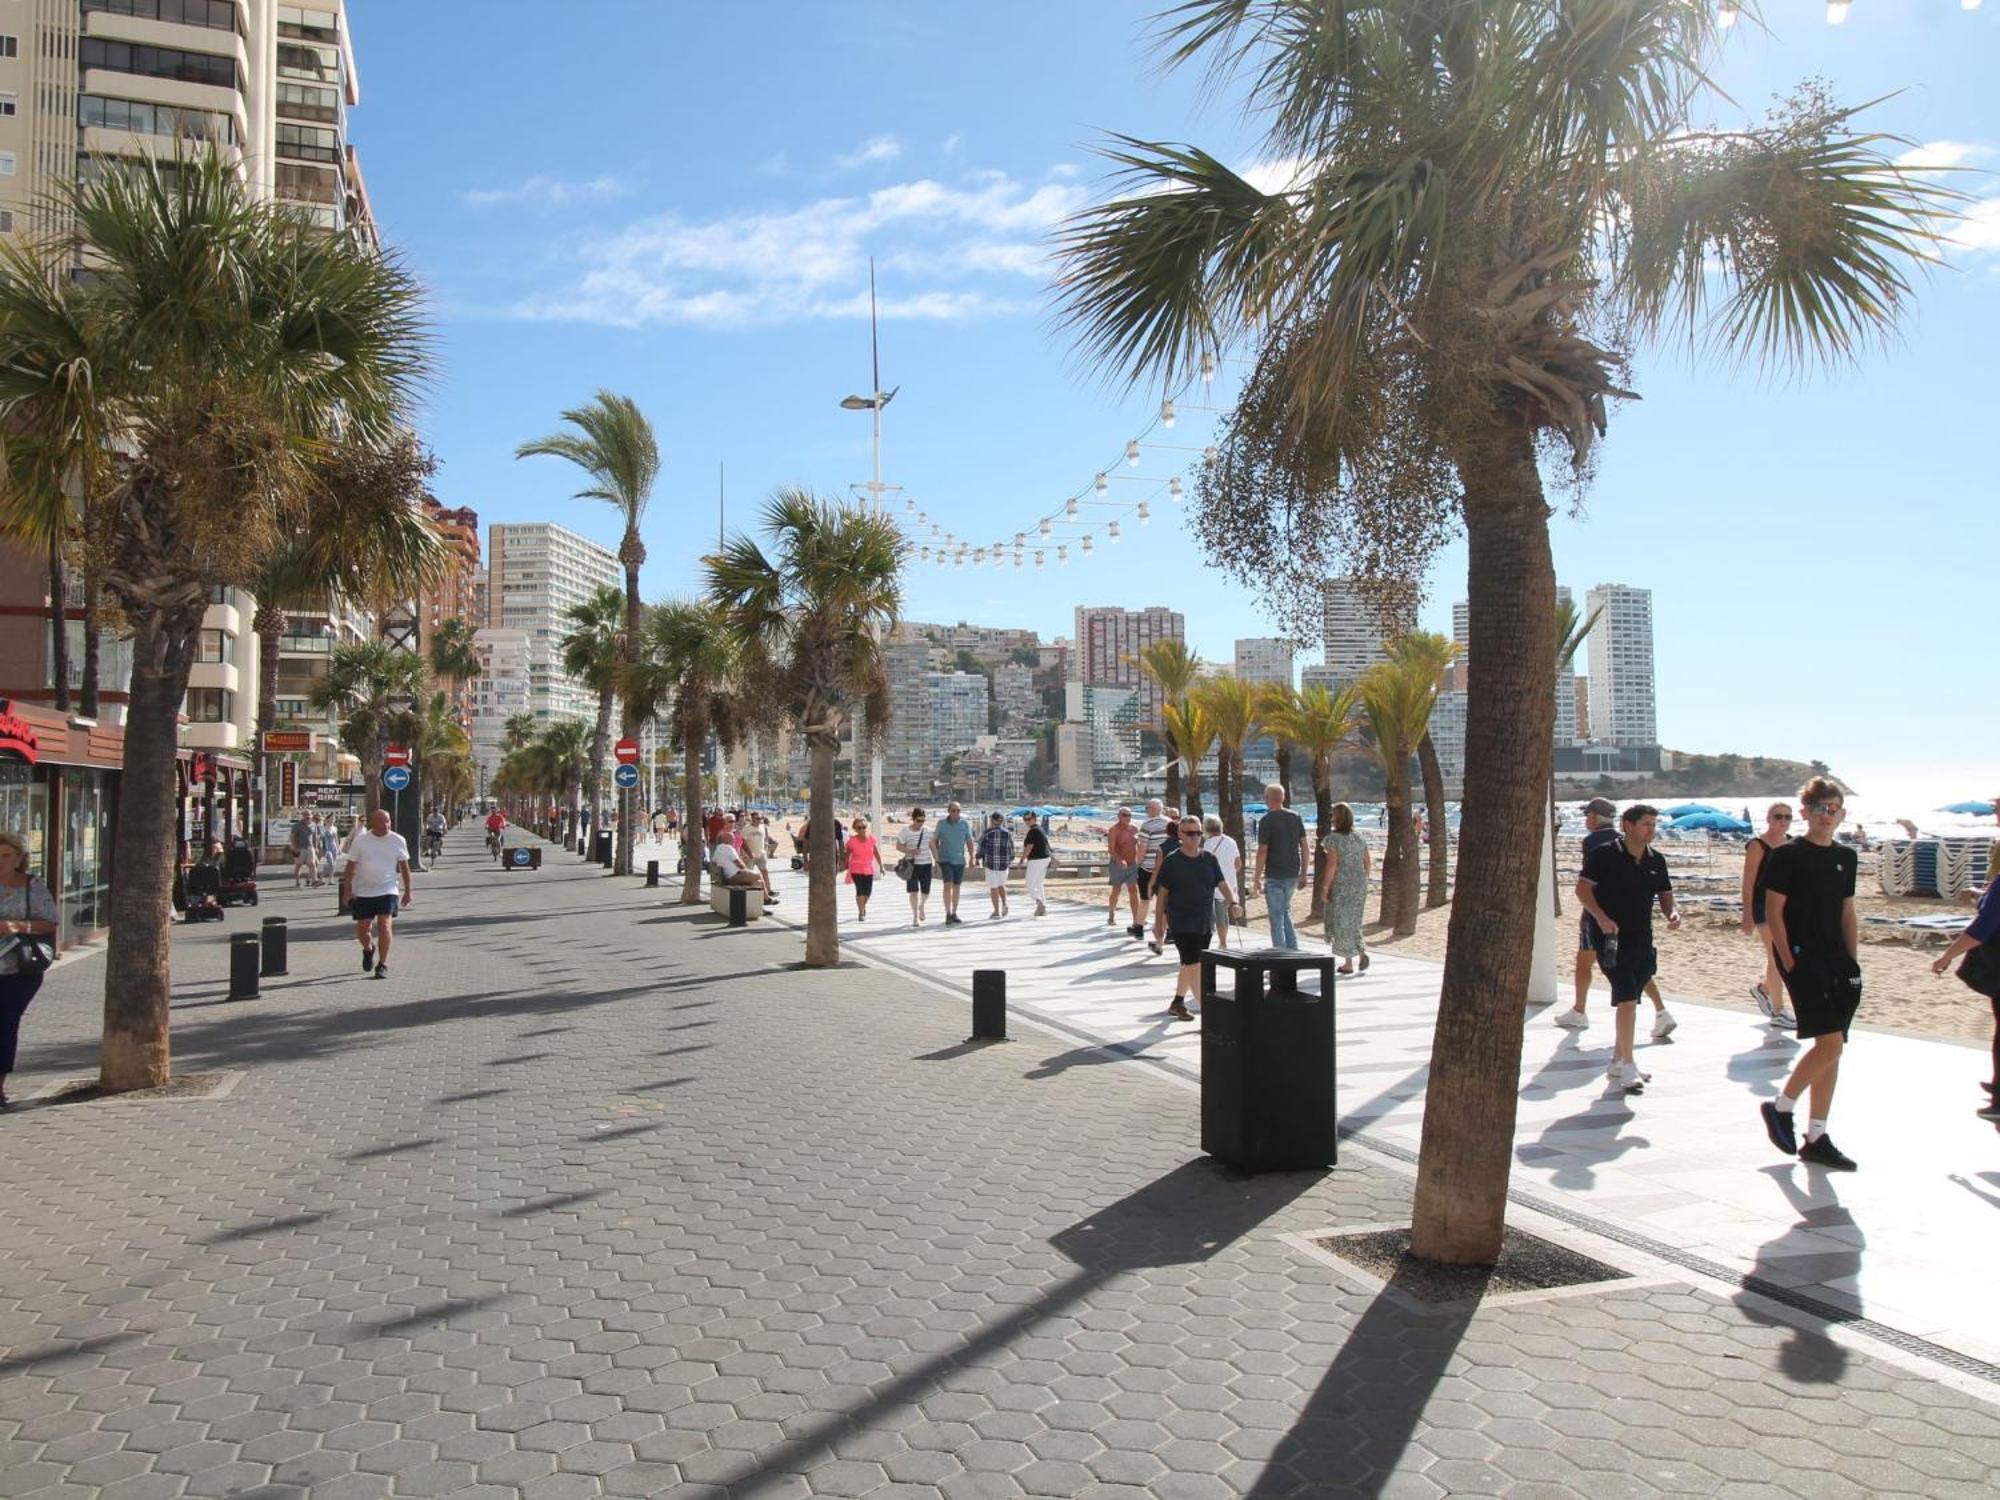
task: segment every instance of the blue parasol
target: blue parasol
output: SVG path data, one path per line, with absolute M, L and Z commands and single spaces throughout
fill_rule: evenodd
M 1938 810 L 1946 813 L 1964 815 L 1991 815 L 1995 809 L 1995 800 L 1990 798 L 1967 800 L 1949 805 Z

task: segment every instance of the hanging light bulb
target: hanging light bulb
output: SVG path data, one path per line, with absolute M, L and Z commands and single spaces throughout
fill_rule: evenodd
M 1139 442 L 1135 439 L 1128 441 L 1125 451 L 1125 458 L 1128 465 L 1136 467 L 1141 461 L 1141 451 Z
M 1828 0 L 1825 19 L 1827 24 L 1835 26 L 1844 24 L 1848 16 L 1851 0 Z
M 1052 523 L 1050 519 L 1044 518 L 1039 522 L 1038 529 L 1039 535 L 1044 538 L 1050 537 L 1052 533 Z
M 1169 498 L 1174 503 L 1179 504 L 1183 497 L 1183 482 L 1179 476 L 1173 476 L 1169 482 Z
M 1105 473 L 1099 472 L 1095 476 L 1093 488 L 1100 499 L 1108 493 L 1108 479 Z
M 1045 569 L 1045 552 L 1039 549 L 1034 552 L 1034 568 L 1039 571 Z
M 1203 461 L 1205 466 L 1210 469 L 1214 468 L 1218 461 L 1218 449 L 1212 445 L 1204 449 Z
M 1200 377 L 1205 385 L 1212 385 L 1216 372 L 1216 363 L 1214 353 L 1204 352 L 1200 358 Z
M 982 547 L 973 549 L 972 556 L 972 560 L 975 566 L 980 566 L 984 564 L 986 556 L 986 549 Z
M 1120 522 L 1114 519 L 1108 523 L 1107 538 L 1110 543 L 1115 544 L 1120 540 Z
M 1962 8 L 1966 11 L 1975 11 L 1979 9 L 1983 0 L 1961 0 Z
M 1080 508 L 1078 498 L 1070 497 L 1065 501 L 1064 512 L 1066 518 L 1075 519 L 1079 514 Z
M 1081 549 L 1084 555 L 1090 555 L 1094 549 L 1093 536 L 1087 535 L 1082 538 Z
M 1014 535 L 1013 544 L 1016 550 L 1020 550 L 1025 544 L 1025 533 L 1017 531 Z
M 996 546 L 991 551 L 990 555 L 995 569 L 1005 566 L 1006 558 L 1001 549 Z
M 1058 562 L 1059 566 L 1067 566 L 1068 562 L 1068 549 L 1067 544 L 1059 544 L 1057 548 Z
M 1176 421 L 1176 413 L 1174 403 L 1170 397 L 1162 400 L 1160 415 L 1160 423 L 1164 430 L 1172 430 Z
M 929 562 L 931 553 L 930 547 L 926 545 L 920 548 L 920 561 L 925 563 Z
M 1138 503 L 1136 510 L 1136 516 L 1142 526 L 1149 524 L 1150 518 L 1150 506 L 1148 501 L 1143 500 Z
M 953 566 L 961 570 L 965 565 L 965 556 L 961 553 L 954 557 Z
M 1719 0 L 1717 19 L 1719 27 L 1726 29 L 1733 27 L 1739 18 L 1739 0 Z

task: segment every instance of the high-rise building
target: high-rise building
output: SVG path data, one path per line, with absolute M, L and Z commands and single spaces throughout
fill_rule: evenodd
M 1181 613 L 1162 606 L 1150 606 L 1139 610 L 1080 606 L 1075 609 L 1075 644 L 1070 660 L 1070 682 L 1127 686 L 1139 689 L 1141 724 L 1157 724 L 1163 700 L 1158 688 L 1143 672 L 1138 662 L 1146 648 L 1161 641 L 1185 641 L 1185 619 Z
M 1239 680 L 1254 683 L 1280 683 L 1288 687 L 1293 684 L 1294 668 L 1294 647 L 1291 641 L 1281 638 L 1245 638 L 1234 642 L 1234 671 Z
M 1658 745 L 1655 688 L 1651 590 L 1607 582 L 1589 590 L 1586 612 L 1598 616 L 1589 636 L 1589 720 L 1594 741 L 1620 748 Z
M 1440 692 L 1435 701 L 1429 725 L 1429 732 L 1439 763 L 1440 772 L 1447 785 L 1447 797 L 1456 797 L 1462 787 L 1466 766 L 1466 692 L 1454 689 Z
M 1386 657 L 1385 645 L 1415 629 L 1417 594 L 1416 585 L 1393 581 L 1342 577 L 1326 580 L 1323 593 L 1324 665 L 1340 680 L 1354 680 Z
M 900 625 L 896 637 L 884 645 L 884 667 L 889 689 L 890 715 L 883 732 L 883 773 L 885 790 L 893 795 L 906 791 L 925 791 L 936 769 L 929 742 L 930 708 L 927 678 L 934 671 L 939 648 Z
M 1139 769 L 1143 695 L 1137 685 L 1102 684 L 1072 681 L 1066 685 L 1066 715 L 1059 733 L 1059 783 L 1063 790 L 1085 791 L 1112 787 L 1131 777 Z
M 1555 689 L 1555 711 L 1554 744 L 1572 745 L 1578 741 L 1578 705 L 1576 695 L 1576 680 L 1565 670 L 1558 673 Z M 1460 599 L 1453 605 L 1453 639 L 1459 648 L 1459 654 L 1448 675 L 1447 689 L 1462 691 L 1468 688 L 1470 675 L 1469 602 Z M 1559 607 L 1573 603 L 1573 595 L 1570 587 L 1557 585 L 1556 594 Z
M 479 542 L 477 513 L 469 507 L 447 508 L 427 494 L 423 501 L 425 513 L 446 548 L 447 565 L 436 585 L 420 591 L 416 601 L 421 638 L 426 643 L 447 620 L 460 619 L 476 628 L 484 621 L 478 610 L 481 551 Z M 454 686 L 454 704 L 463 723 L 470 707 L 469 684 L 459 683 Z
M 570 628 L 565 612 L 588 599 L 601 586 L 622 587 L 622 571 L 613 552 L 555 523 L 494 523 L 488 530 L 488 628 L 525 631 L 528 639 L 528 710 L 541 720 L 596 716 L 596 694 L 562 670 L 561 640 Z
M 525 630 L 484 628 L 475 631 L 474 648 L 482 669 L 469 685 L 471 704 L 469 728 L 473 757 L 481 777 L 489 781 L 504 757 L 503 732 L 507 719 L 529 710 L 529 636 Z

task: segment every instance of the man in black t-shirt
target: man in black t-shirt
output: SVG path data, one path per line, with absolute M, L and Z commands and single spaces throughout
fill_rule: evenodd
M 1577 898 L 1603 934 L 1596 959 L 1610 981 L 1616 1025 L 1613 1059 L 1606 1072 L 1610 1082 L 1627 1093 L 1640 1093 L 1649 1076 L 1639 1071 L 1633 1054 L 1637 1003 L 1657 969 L 1657 955 L 1652 942 L 1651 914 L 1656 899 L 1671 931 L 1680 924 L 1665 860 L 1651 845 L 1657 828 L 1657 809 L 1636 803 L 1621 814 L 1619 839 L 1599 846 L 1585 859 L 1576 888 Z
M 1586 1001 L 1598 963 L 1597 955 L 1603 934 L 1587 910 L 1579 913 L 1579 943 L 1574 973 L 1575 1004 L 1569 1009 L 1557 1011 L 1551 1020 L 1559 1028 L 1579 1031 L 1587 1027 Z M 1599 848 L 1619 842 L 1618 810 L 1610 799 L 1599 797 L 1588 802 L 1584 815 L 1586 830 L 1579 853 L 1585 862 Z M 1662 1041 L 1677 1028 L 1677 1021 L 1665 1007 L 1656 980 L 1648 980 L 1644 990 L 1654 1007 L 1653 1039 Z
M 1858 858 L 1854 849 L 1833 839 L 1845 814 L 1841 787 L 1827 777 L 1814 777 L 1798 796 L 1808 819 L 1806 835 L 1769 853 L 1764 876 L 1767 930 L 1797 1021 L 1797 1035 L 1814 1043 L 1794 1069 L 1778 1098 L 1759 1106 L 1772 1144 L 1805 1162 L 1837 1170 L 1855 1170 L 1855 1163 L 1836 1148 L 1825 1132 L 1846 1038 L 1861 996 L 1857 919 L 1854 904 Z M 1810 1093 L 1809 1127 L 1802 1147 L 1798 1141 L 1794 1116 L 1797 1099 Z
M 1172 939 L 1180 961 L 1169 1015 L 1178 1020 L 1193 1020 L 1182 996 L 1200 994 L 1201 954 L 1210 946 L 1213 929 L 1213 895 L 1219 887 L 1225 894 L 1232 918 L 1241 921 L 1239 896 L 1215 856 L 1204 849 L 1201 822 L 1185 817 L 1178 827 L 1179 848 L 1163 857 L 1153 879 L 1153 922 L 1156 942 L 1162 932 Z

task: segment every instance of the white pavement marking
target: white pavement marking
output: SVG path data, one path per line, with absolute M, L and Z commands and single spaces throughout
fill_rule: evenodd
M 1974 1117 L 1984 1052 L 1951 1042 L 1857 1029 L 1845 1056 L 1831 1134 L 1861 1166 L 1853 1175 L 1813 1170 L 1780 1155 L 1766 1139 L 1756 1106 L 1777 1091 L 1801 1045 L 1746 1012 L 1669 997 L 1681 1026 L 1667 1042 L 1641 1042 L 1640 1065 L 1655 1076 L 1644 1094 L 1628 1098 L 1606 1090 L 1612 1016 L 1600 989 L 1585 1032 L 1561 1031 L 1542 1010 L 1527 1018 L 1513 1183 L 1533 1196 L 1988 1362 L 2000 1363 L 2000 1298 L 1989 1294 L 1991 1241 L 2000 1224 L 2000 1134 Z M 974 968 L 1005 968 L 1010 1001 L 1121 1053 L 1160 1061 L 1191 1077 L 1200 1073 L 1198 1026 L 1167 1019 L 1176 963 L 1105 923 L 1103 909 L 1055 901 L 1040 920 L 1017 888 L 1014 916 L 989 921 L 983 889 L 967 883 L 962 927 L 944 926 L 941 895 L 933 890 L 927 926 L 914 929 L 898 882 L 880 879 L 866 924 L 855 921 L 851 886 L 838 887 L 844 948 L 931 978 L 968 997 Z M 1340 981 L 1336 1005 L 1342 1121 L 1367 1140 L 1418 1149 L 1442 966 L 1428 960 L 1376 955 L 1368 974 Z M 803 923 L 806 891 L 799 872 L 773 872 L 786 918 Z

